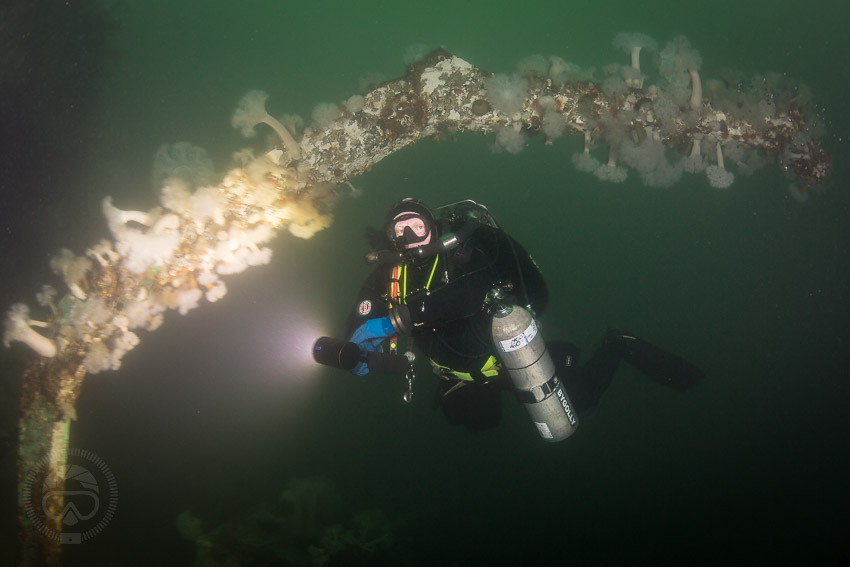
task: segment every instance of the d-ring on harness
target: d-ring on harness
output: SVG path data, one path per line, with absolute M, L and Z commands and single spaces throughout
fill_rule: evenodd
M 409 367 L 405 375 L 407 382 L 407 390 L 403 396 L 404 401 L 407 403 L 411 403 L 413 396 L 413 384 L 416 378 L 414 368 L 415 355 L 410 349 L 403 354 L 409 360 Z

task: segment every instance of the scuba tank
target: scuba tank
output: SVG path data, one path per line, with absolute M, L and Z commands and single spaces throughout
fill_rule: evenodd
M 501 289 L 491 291 L 491 299 L 495 301 L 491 330 L 492 337 L 503 366 L 508 372 L 515 389 L 517 397 L 525 407 L 543 439 L 552 442 L 558 442 L 572 435 L 579 424 L 576 412 L 555 372 L 554 364 L 532 315 L 528 310 L 520 306 L 505 304 L 499 301 L 503 297 Z

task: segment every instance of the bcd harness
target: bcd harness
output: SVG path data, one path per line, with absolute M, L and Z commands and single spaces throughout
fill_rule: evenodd
M 439 364 L 432 359 L 429 361 L 435 374 L 445 379 L 456 379 L 467 382 L 475 381 L 484 382 L 498 374 L 501 368 L 496 358 L 492 354 L 479 371 L 467 372 L 461 372 Z M 408 290 L 407 292 L 408 273 L 406 264 L 395 264 L 391 271 L 389 286 L 389 310 L 398 304 L 407 304 Z M 423 289 L 429 293 L 439 260 L 439 254 L 437 254 Z M 390 340 L 391 352 L 396 352 L 397 346 L 397 336 L 392 336 Z M 417 289 L 410 292 L 411 294 L 421 290 Z

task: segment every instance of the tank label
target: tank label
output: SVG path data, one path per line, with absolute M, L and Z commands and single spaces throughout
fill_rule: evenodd
M 518 350 L 524 347 L 534 339 L 538 332 L 536 322 L 533 318 L 530 324 L 521 334 L 506 340 L 499 341 L 499 345 L 503 352 L 510 352 Z
M 545 439 L 553 439 L 554 437 L 551 431 L 546 423 L 534 422 L 537 428 L 540 435 Z
M 564 393 L 562 388 L 558 386 L 557 393 L 557 397 L 561 404 L 569 421 L 571 426 L 575 427 L 577 424 L 577 419 L 570 405 L 570 401 Z

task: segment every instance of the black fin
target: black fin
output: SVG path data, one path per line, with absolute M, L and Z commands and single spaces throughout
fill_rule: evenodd
M 631 334 L 618 330 L 609 330 L 606 336 L 605 342 L 613 347 L 623 360 L 639 370 L 652 380 L 676 390 L 684 390 L 692 388 L 705 378 L 704 374 L 695 366 L 683 358 L 659 348 Z

